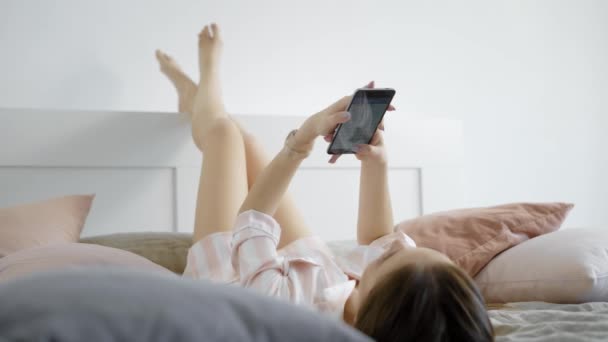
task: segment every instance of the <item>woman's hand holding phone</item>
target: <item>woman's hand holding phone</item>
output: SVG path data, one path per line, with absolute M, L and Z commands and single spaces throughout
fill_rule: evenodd
M 357 151 L 355 155 L 360 161 L 369 160 L 373 160 L 386 162 L 386 155 L 384 151 L 383 144 L 382 132 L 384 129 L 384 121 L 383 119 L 369 144 L 362 144 L 357 146 Z M 330 133 L 324 136 L 324 140 L 329 143 L 333 141 L 336 130 L 338 125 L 337 124 Z M 329 160 L 329 163 L 335 163 L 341 155 L 339 154 L 333 154 Z M 374 81 L 372 81 L 362 88 L 373 89 L 375 86 Z M 387 111 L 393 111 L 395 110 L 394 106 L 389 105 Z M 347 103 L 345 109 L 349 106 Z
M 370 144 L 357 145 L 357 152 L 355 155 L 357 159 L 365 163 L 370 162 L 381 164 L 386 164 L 387 160 L 386 150 L 384 144 L 383 133 L 381 129 L 378 129 L 375 133 Z
M 361 144 L 356 147 L 357 151 L 355 154 L 356 158 L 361 161 L 372 161 L 382 163 L 386 163 L 386 153 L 384 145 L 383 133 L 384 129 L 383 123 L 381 123 L 378 130 L 375 133 L 370 144 Z M 334 163 L 342 155 L 332 155 L 331 160 L 330 158 L 329 163 Z M 333 135 L 324 136 L 324 140 L 327 142 L 331 142 L 333 138 Z
M 290 144 L 292 148 L 301 152 L 311 150 L 317 136 L 323 136 L 326 141 L 331 142 L 338 126 L 350 120 L 350 114 L 346 111 L 352 100 L 352 96 L 345 96 L 325 109 L 313 115 L 306 120 L 292 138 L 293 140 Z M 360 151 L 356 153 L 356 157 L 360 160 L 385 160 L 385 155 L 383 151 L 383 143 L 382 134 L 379 130 L 384 130 L 384 125 L 382 121 L 370 144 L 359 145 Z M 334 163 L 341 156 L 337 154 L 331 157 L 328 163 Z M 363 88 L 374 88 L 374 81 L 372 81 Z M 387 111 L 393 111 L 396 109 L 390 104 Z

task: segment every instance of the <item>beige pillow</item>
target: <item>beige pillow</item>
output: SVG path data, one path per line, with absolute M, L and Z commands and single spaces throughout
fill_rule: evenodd
M 90 209 L 94 195 L 72 195 L 34 203 L 20 205 L 8 208 L 0 208 L 0 258 L 20 250 L 57 243 L 77 242 Z
M 136 270 L 171 274 L 170 271 L 144 258 L 129 252 L 118 249 L 90 244 L 76 243 L 63 243 L 27 249 L 8 255 L 0 260 L 0 282 L 40 272 L 63 270 L 77 267 L 96 268 L 104 267 L 125 268 Z
M 133 233 L 119 233 L 82 238 L 79 242 L 116 248 L 134 253 L 168 269 L 177 274 L 183 274 L 186 264 L 188 251 L 192 244 L 192 233 L 164 232 L 135 232 Z M 336 256 L 346 256 L 357 246 L 357 242 L 353 240 L 345 240 L 343 241 L 329 241 L 328 246 Z
M 480 272 L 475 279 L 487 302 L 497 303 L 525 301 L 541 301 L 557 303 L 578 303 L 596 301 L 608 301 L 608 231 L 601 229 L 568 229 L 537 237 L 512 248 L 499 255 Z
M 516 203 L 492 207 L 465 209 L 443 212 L 424 216 L 398 224 L 396 228 L 401 230 L 408 235 L 416 242 L 417 246 L 431 248 L 444 253 L 473 277 L 495 256 L 505 250 L 531 238 L 558 230 L 573 205 L 565 203 Z
M 116 248 L 131 252 L 143 257 L 172 271 L 173 272 L 181 275 L 185 268 L 188 251 L 192 244 L 192 234 L 186 233 L 154 232 L 150 232 L 140 233 L 122 233 L 83 238 L 81 242 Z

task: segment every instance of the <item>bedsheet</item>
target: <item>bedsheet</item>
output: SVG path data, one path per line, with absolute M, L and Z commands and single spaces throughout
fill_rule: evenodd
M 518 341 L 602 341 L 608 341 L 608 302 L 599 302 L 580 304 L 553 304 L 541 302 L 522 302 L 507 304 L 499 309 L 490 309 L 489 314 L 495 329 L 497 342 Z

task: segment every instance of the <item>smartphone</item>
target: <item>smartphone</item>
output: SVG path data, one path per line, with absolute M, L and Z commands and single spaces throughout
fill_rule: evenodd
M 391 101 L 396 93 L 394 89 L 386 88 L 381 88 L 371 89 L 363 88 L 356 90 L 348 107 L 347 111 L 351 113 L 351 118 L 349 121 L 339 125 L 329 146 L 327 152 L 329 154 L 351 154 L 355 153 L 354 148 L 360 144 L 369 144 L 371 141 L 389 106 Z

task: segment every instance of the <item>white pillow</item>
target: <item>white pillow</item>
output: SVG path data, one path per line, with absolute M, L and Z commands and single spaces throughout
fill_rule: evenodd
M 541 301 L 557 303 L 577 303 L 595 301 L 608 301 L 608 231 L 601 229 L 570 229 L 551 233 L 534 238 L 507 250 L 493 259 L 475 278 L 476 281 L 488 303 L 496 303 L 526 301 Z

